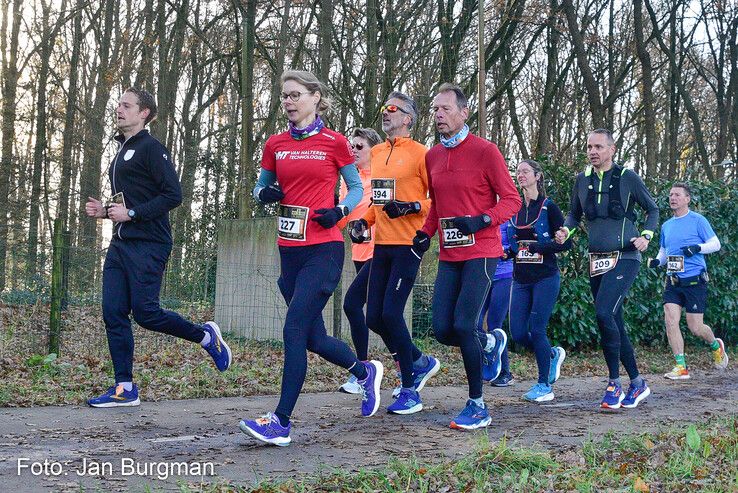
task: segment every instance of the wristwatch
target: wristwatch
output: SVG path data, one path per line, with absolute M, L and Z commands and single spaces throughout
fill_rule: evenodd
M 643 236 L 646 240 L 651 241 L 652 237 L 653 236 L 649 233 L 645 233 L 640 236 Z
M 346 217 L 349 213 L 349 208 L 345 205 L 342 204 L 337 206 L 341 212 L 343 217 Z
M 128 215 L 131 220 L 131 221 L 135 221 L 137 219 L 135 210 L 131 209 L 128 210 Z
M 491 217 L 486 214 L 482 214 L 482 219 L 485 225 L 487 225 L 491 224 Z

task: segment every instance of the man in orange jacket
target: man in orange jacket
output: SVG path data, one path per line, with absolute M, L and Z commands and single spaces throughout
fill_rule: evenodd
M 440 363 L 436 358 L 422 354 L 413 343 L 403 313 L 420 266 L 422 253 L 412 249 L 413 238 L 424 222 L 430 207 L 425 159 L 427 148 L 410 137 L 410 130 L 417 119 L 417 107 L 413 99 L 397 91 L 391 93 L 382 108 L 382 128 L 388 139 L 371 150 L 371 178 L 373 204 L 351 230 L 352 241 L 359 243 L 363 241 L 365 230 L 374 225 L 375 245 L 368 286 L 367 325 L 381 337 L 399 364 L 402 383 L 393 395 L 397 400 L 387 408 L 389 412 L 397 414 L 411 414 L 423 410 L 419 392 L 430 378 L 440 369 Z

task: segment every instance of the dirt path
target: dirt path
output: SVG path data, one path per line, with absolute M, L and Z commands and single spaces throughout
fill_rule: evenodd
M 80 484 L 91 491 L 142 491 L 147 484 L 161 490 L 175 490 L 178 479 L 197 485 L 200 477 L 157 479 L 156 468 L 147 476 L 121 476 L 121 458 L 128 458 L 138 468 L 149 462 L 165 463 L 188 462 L 191 474 L 197 464 L 211 463 L 216 477 L 205 477 L 206 483 L 223 479 L 247 485 L 262 479 L 290 477 L 331 467 L 352 469 L 385 464 L 389 456 L 408 457 L 415 455 L 429 461 L 466 454 L 486 432 L 493 441 L 506 433 L 519 443 L 550 448 L 567 448 L 580 445 L 590 435 L 598 437 L 609 431 L 648 431 L 673 422 L 696 421 L 710 416 L 735 414 L 738 401 L 738 372 L 700 372 L 688 382 L 672 382 L 656 376 L 647 377 L 654 393 L 638 410 L 605 413 L 596 408 L 605 385 L 603 378 L 564 378 L 554 387 L 557 397 L 551 404 L 537 405 L 521 402 L 520 396 L 532 382 L 519 382 L 509 389 L 485 389 L 487 400 L 493 410 L 493 425 L 485 432 L 465 433 L 448 429 L 449 420 L 458 412 L 465 399 L 465 389 L 458 387 L 428 387 L 422 394 L 427 409 L 417 415 L 401 417 L 383 413 L 390 391 L 384 390 L 385 405 L 374 418 L 358 418 L 358 398 L 339 393 L 303 394 L 296 408 L 292 446 L 281 448 L 262 445 L 239 431 L 237 424 L 242 416 L 252 417 L 273 409 L 277 402 L 274 396 L 143 403 L 139 408 L 91 409 L 86 407 L 0 408 L 0 483 L 4 492 L 79 490 Z M 61 475 L 32 474 L 30 466 L 17 473 L 19 458 L 28 458 L 22 464 L 31 466 L 31 462 L 58 462 Z M 111 462 L 113 475 L 78 477 L 86 461 L 88 470 L 91 463 Z

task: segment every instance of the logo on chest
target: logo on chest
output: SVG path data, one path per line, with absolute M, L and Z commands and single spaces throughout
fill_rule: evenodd
M 134 156 L 135 152 L 136 151 L 132 149 L 128 149 L 124 155 L 124 161 L 128 161 Z

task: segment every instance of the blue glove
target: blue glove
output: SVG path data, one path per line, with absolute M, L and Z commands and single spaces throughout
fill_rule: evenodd
M 258 195 L 260 202 L 265 203 L 272 203 L 281 201 L 285 196 L 278 185 L 271 185 L 260 190 Z
M 421 256 L 430 248 L 430 236 L 421 230 L 416 231 L 416 235 L 413 239 L 413 250 Z
M 421 207 L 419 202 L 411 202 L 395 201 L 393 200 L 384 205 L 383 209 L 389 217 L 393 219 L 411 214 L 415 214 L 420 213 Z
M 360 244 L 365 241 L 364 233 L 369 227 L 367 221 L 363 219 L 359 219 L 354 223 L 352 228 L 349 233 L 350 238 L 353 243 Z
M 691 246 L 682 247 L 681 249 L 684 255 L 685 256 L 689 258 L 698 253 L 702 250 L 701 249 L 700 245 L 689 245 Z
M 468 217 L 466 216 L 462 216 L 453 218 L 453 224 L 462 234 L 467 235 L 475 233 L 480 230 L 489 226 L 491 223 L 490 217 L 482 213 L 481 215 Z
M 330 209 L 324 208 L 315 210 L 316 215 L 310 219 L 319 223 L 323 228 L 327 229 L 335 226 L 338 221 L 343 217 L 343 212 L 340 207 L 335 207 Z

